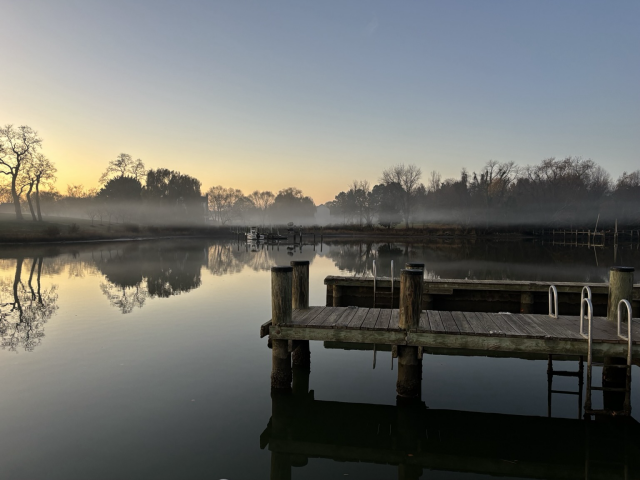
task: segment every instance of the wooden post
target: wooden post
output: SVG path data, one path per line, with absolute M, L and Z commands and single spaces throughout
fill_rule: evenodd
M 423 288 L 423 270 L 412 270 L 404 269 L 401 271 L 400 284 L 399 313 L 399 327 L 406 330 L 416 329 L 419 323 L 422 302 Z
M 609 290 L 607 314 L 607 320 L 617 322 L 617 307 L 620 300 L 625 299 L 631 301 L 632 295 L 634 271 L 634 267 L 618 267 L 610 268 Z M 626 365 L 626 359 L 617 357 L 605 357 L 602 373 L 602 386 L 608 388 L 617 388 L 624 389 L 626 384 L 626 370 L 615 366 L 616 365 Z M 603 391 L 603 407 L 608 410 L 619 411 L 624 410 L 625 391 L 612 391 Z M 629 320 L 623 317 L 622 321 Z M 626 309 L 623 311 L 626 316 Z
M 277 266 L 271 268 L 272 300 L 272 325 L 277 325 L 285 323 L 290 323 L 292 319 L 292 278 L 293 268 L 289 266 Z M 280 339 L 272 339 L 272 362 L 271 385 L 272 389 L 281 389 L 290 388 L 292 379 L 291 362 L 291 354 L 288 347 L 288 341 Z
M 309 309 L 309 269 L 310 261 L 291 261 L 292 273 L 292 309 Z
M 618 266 L 610 268 L 610 273 L 608 299 L 607 316 L 607 320 L 617 322 L 617 309 L 619 301 L 623 299 L 631 301 L 633 289 L 634 269 L 633 267 L 625 267 Z
M 341 286 L 335 285 L 333 287 L 333 307 L 337 307 L 341 306 L 342 300 L 343 289 Z
M 309 309 L 309 261 L 292 261 L 290 264 L 293 270 L 292 275 L 292 309 Z M 308 370 L 310 365 L 310 349 L 308 340 L 299 340 L 294 342 L 293 346 L 292 359 L 294 367 L 299 366 Z
M 533 306 L 534 300 L 533 292 L 522 292 L 520 300 L 520 313 L 530 314 L 534 312 Z
M 408 262 L 410 263 L 405 263 L 405 269 L 410 270 L 419 270 L 424 271 L 425 264 L 424 263 Z
M 405 269 L 401 271 L 399 309 L 399 327 L 408 331 L 418 327 L 421 312 L 423 288 L 423 271 L 418 269 L 412 270 Z M 400 397 L 415 397 L 420 396 L 421 390 L 422 368 L 422 361 L 418 357 L 418 348 L 414 346 L 398 345 L 398 374 L 396 387 L 397 393 Z

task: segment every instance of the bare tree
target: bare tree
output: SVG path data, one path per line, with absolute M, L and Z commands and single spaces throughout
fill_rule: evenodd
M 22 179 L 20 183 L 26 185 L 26 196 L 32 217 L 34 221 L 42 221 L 42 217 L 40 203 L 40 186 L 52 185 L 55 180 L 55 173 L 57 170 L 52 162 L 40 153 L 35 153 L 24 166 L 23 170 Z M 34 209 L 31 194 L 35 192 L 35 200 L 36 208 Z
M 252 201 L 254 205 L 260 212 L 262 223 L 264 225 L 268 208 L 274 203 L 275 195 L 270 191 L 261 191 L 256 190 L 247 197 Z
M 406 165 L 402 164 L 398 164 L 384 171 L 380 180 L 383 184 L 388 185 L 395 183 L 399 184 L 404 189 L 404 195 L 402 207 L 402 214 L 404 218 L 406 227 L 408 228 L 415 195 L 420 185 L 420 180 L 422 173 L 420 168 L 413 164 Z
M 99 181 L 104 184 L 105 183 L 112 178 L 119 178 L 129 176 L 141 181 L 146 174 L 145 166 L 141 159 L 133 160 L 130 154 L 120 153 L 115 160 L 110 161 L 105 172 L 101 176 Z
M 0 173 L 11 178 L 11 193 L 14 205 L 17 220 L 23 220 L 20 204 L 20 194 L 17 189 L 20 188 L 20 179 L 21 171 L 25 163 L 29 162 L 38 149 L 41 148 L 42 140 L 38 136 L 37 132 L 30 127 L 26 126 L 20 126 L 16 128 L 12 125 L 8 124 L 0 128 Z
M 440 187 L 442 183 L 442 178 L 440 173 L 434 170 L 429 173 L 428 192 L 432 193 L 437 191 Z
M 243 194 L 241 190 L 232 188 L 227 188 L 220 186 L 211 187 L 207 193 L 209 201 L 209 207 L 214 213 L 214 217 L 219 223 L 223 225 L 227 223 L 232 219 L 234 206 L 239 199 L 243 197 Z

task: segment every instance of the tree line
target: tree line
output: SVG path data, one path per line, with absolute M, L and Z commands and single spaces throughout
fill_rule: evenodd
M 339 215 L 343 223 L 372 226 L 376 223 L 388 228 L 401 224 L 407 227 L 411 225 L 436 225 L 472 228 L 508 228 L 513 230 L 536 227 L 593 228 L 599 221 L 601 226 L 611 227 L 617 221 L 619 226 L 630 228 L 640 227 L 640 170 L 629 173 L 624 172 L 615 182 L 607 171 L 593 161 L 575 157 L 548 158 L 535 165 L 521 167 L 512 162 L 501 163 L 489 160 L 481 170 L 470 173 L 463 168 L 459 177 L 443 180 L 439 171 L 430 172 L 426 184 L 422 183 L 422 171 L 418 166 L 400 164 L 383 171 L 379 183 L 371 187 L 367 181 L 354 181 L 348 190 L 340 192 L 330 204 L 332 215 Z
M 592 160 L 575 157 L 548 158 L 535 165 L 519 166 L 512 162 L 489 161 L 480 169 L 471 173 L 464 167 L 458 178 L 443 179 L 439 172 L 431 171 L 425 180 L 421 168 L 413 164 L 398 164 L 383 170 L 375 186 L 366 180 L 355 180 L 326 205 L 331 211 L 330 223 L 385 228 L 436 225 L 470 228 L 496 227 L 514 229 L 536 227 L 589 228 L 600 222 L 600 226 L 611 225 L 617 220 L 620 225 L 634 228 L 640 226 L 640 170 L 622 174 L 615 182 L 606 170 Z M 42 211 L 52 214 L 89 217 L 92 222 L 170 223 L 255 224 L 315 224 L 316 206 L 314 200 L 295 187 L 286 188 L 276 192 L 256 190 L 246 195 L 239 189 L 216 185 L 201 195 L 202 183 L 196 178 L 167 168 L 147 169 L 143 161 L 123 152 L 109 162 L 99 181 L 100 188 L 88 190 L 81 185 L 68 185 L 64 195 L 55 190 L 56 165 L 41 153 L 42 139 L 28 126 L 0 126 L 0 201 L 14 204 L 16 219 L 23 219 L 23 207 L 27 205 L 33 221 L 42 221 Z

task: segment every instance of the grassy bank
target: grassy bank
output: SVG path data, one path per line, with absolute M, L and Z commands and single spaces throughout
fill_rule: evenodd
M 134 224 L 101 224 L 84 219 L 59 217 L 45 217 L 43 222 L 34 222 L 30 219 L 17 221 L 14 214 L 0 214 L 0 243 L 43 243 L 93 241 L 125 239 L 140 239 L 147 238 L 204 236 L 221 237 L 230 235 L 227 228 L 203 226 L 145 226 Z

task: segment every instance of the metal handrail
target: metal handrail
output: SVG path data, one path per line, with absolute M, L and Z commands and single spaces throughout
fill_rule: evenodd
M 372 266 L 373 274 L 373 308 L 375 308 L 376 302 L 376 279 L 377 275 L 376 262 L 374 258 L 373 263 L 373 268 Z
M 556 287 L 552 284 L 549 289 L 549 316 L 553 318 L 558 318 L 558 293 Z M 555 308 L 555 310 L 552 309 L 552 304 Z M 553 296 L 553 301 L 552 299 Z
M 592 365 L 592 331 L 593 309 L 592 301 L 588 298 L 583 298 L 581 302 L 581 311 L 584 311 L 583 308 L 586 303 L 587 307 L 588 334 L 587 338 L 588 342 L 587 371 L 587 394 L 585 404 L 585 410 L 591 410 L 591 390 L 592 392 L 591 383 L 592 377 L 591 373 Z
M 584 334 L 583 329 L 584 307 L 583 299 L 588 298 L 592 303 L 592 293 L 590 287 L 586 286 L 584 286 L 581 292 L 580 311 L 580 333 L 583 337 L 587 338 L 587 335 Z M 587 294 L 586 298 L 585 296 L 585 291 Z
M 391 303 L 390 308 L 394 309 L 393 308 L 394 290 L 394 262 L 395 261 L 391 260 Z
M 623 339 L 628 341 L 628 348 L 627 365 L 631 366 L 632 356 L 632 307 L 630 301 L 623 299 L 619 301 L 617 309 L 617 333 L 619 337 Z M 621 334 L 621 327 L 622 307 L 623 303 L 626 307 L 628 316 L 628 333 L 626 337 Z

